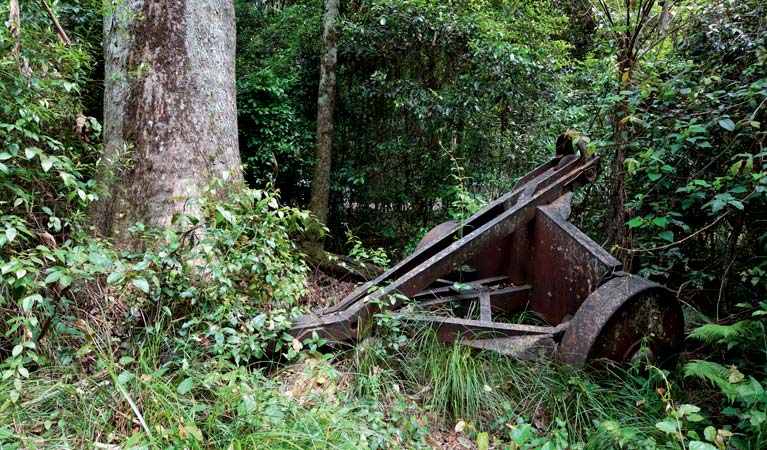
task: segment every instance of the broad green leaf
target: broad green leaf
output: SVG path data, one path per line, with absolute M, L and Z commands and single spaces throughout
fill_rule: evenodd
M 660 238 L 673 243 L 674 241 L 674 234 L 671 230 L 668 230 L 658 233 L 658 235 Z
M 656 181 L 661 178 L 662 175 L 659 173 L 648 172 L 647 177 L 652 181 Z
M 63 273 L 59 270 L 54 270 L 45 278 L 44 283 L 46 284 L 50 284 L 55 282 L 59 280 L 61 277 Z
M 522 423 L 513 428 L 510 433 L 510 437 L 513 442 L 520 446 L 526 443 L 532 434 L 532 426 L 526 423 Z
M 30 311 L 34 302 L 42 302 L 43 298 L 40 294 L 34 294 L 24 298 L 21 302 L 22 306 L 22 308 L 25 313 Z
M 51 168 L 53 166 L 53 162 L 54 162 L 52 158 L 45 157 L 41 157 L 41 166 L 44 172 L 48 172 Z
M 700 408 L 697 406 L 689 404 L 683 404 L 678 408 L 678 412 L 683 416 L 688 414 L 697 413 L 700 411 Z
M 127 371 L 124 371 L 118 375 L 117 380 L 119 383 L 124 385 L 134 378 L 136 378 L 134 374 Z
M 187 378 L 181 382 L 177 388 L 177 390 L 178 394 L 183 395 L 187 394 L 193 387 L 193 378 L 189 377 L 191 378 Z
M 478 450 L 488 450 L 489 446 L 489 436 L 487 432 L 482 432 L 477 435 L 477 446 Z
M 138 277 L 132 280 L 132 285 L 134 286 L 143 292 L 147 294 L 149 293 L 150 289 L 148 281 L 143 277 Z
M 629 228 L 636 228 L 642 226 L 643 222 L 644 222 L 642 218 L 638 216 L 629 221 L 627 224 Z
M 736 200 L 731 200 L 730 199 L 729 204 L 733 206 L 737 209 L 739 210 L 743 210 L 744 208 L 744 206 L 740 201 Z
M 659 227 L 664 228 L 666 227 L 668 221 L 667 220 L 665 217 L 657 217 L 652 220 L 652 221 L 655 225 Z
M 704 431 L 704 435 L 706 440 L 710 441 L 714 441 L 715 440 L 717 436 L 717 432 L 715 427 L 711 426 L 707 426 Z
M 17 231 L 14 227 L 10 227 L 6 229 L 5 233 L 9 243 L 10 242 L 17 236 Z
M 706 132 L 706 128 L 700 125 L 692 125 L 687 129 L 692 133 L 704 133 Z
M 107 278 L 107 283 L 111 285 L 118 283 L 124 279 L 124 275 L 122 273 L 116 272 L 112 272 Z
M 62 274 L 59 280 L 59 283 L 64 287 L 70 286 L 73 280 L 73 277 L 67 274 Z
M 678 432 L 678 428 L 676 422 L 672 419 L 666 419 L 666 420 L 656 423 L 656 428 L 668 434 L 674 434 Z
M 688 447 L 689 450 L 718 450 L 717 447 L 716 447 L 711 444 L 700 441 L 697 441 L 693 440 L 695 441 L 690 441 Z
M 719 120 L 718 124 L 723 128 L 728 131 L 734 131 L 735 127 L 735 123 L 730 119 L 726 118 L 724 119 Z

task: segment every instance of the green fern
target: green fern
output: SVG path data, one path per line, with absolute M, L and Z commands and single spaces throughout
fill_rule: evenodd
M 751 320 L 744 320 L 731 325 L 709 324 L 703 325 L 693 330 L 689 335 L 690 338 L 696 339 L 706 343 L 711 343 L 730 342 L 733 338 L 738 338 L 746 334 L 751 323 Z
M 740 394 L 734 383 L 742 379 L 742 374 L 735 369 L 728 368 L 728 367 L 714 362 L 702 360 L 694 360 L 687 363 L 684 367 L 684 378 L 693 377 L 708 380 L 715 386 L 732 402 Z M 734 373 L 740 374 L 739 377 L 733 378 Z

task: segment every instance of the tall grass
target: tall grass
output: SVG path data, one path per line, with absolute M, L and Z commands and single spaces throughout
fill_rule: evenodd
M 615 369 L 614 373 L 602 373 L 598 379 L 588 373 L 564 366 L 553 359 L 524 362 L 512 357 L 493 352 L 478 352 L 460 344 L 445 345 L 439 342 L 434 332 L 429 329 L 415 331 L 407 344 L 383 358 L 379 355 L 377 364 L 389 367 L 388 380 L 394 379 L 412 395 L 442 423 L 441 428 L 451 428 L 459 419 L 469 423 L 477 430 L 485 430 L 501 437 L 520 421 L 533 424 L 542 434 L 564 427 L 570 440 L 595 448 L 600 448 L 600 442 L 610 442 L 600 423 L 611 421 L 644 435 L 662 437 L 654 424 L 665 416 L 654 389 L 655 382 L 642 377 L 637 372 Z M 371 377 L 364 380 L 367 390 L 386 390 L 370 386 Z
M 162 364 L 158 346 L 148 343 L 134 356 L 116 357 L 110 344 L 94 342 L 89 350 L 95 357 L 89 366 L 55 367 L 32 373 L 28 379 L 0 381 L 0 446 L 3 450 L 22 448 L 95 448 L 116 445 L 120 447 L 214 449 L 224 448 L 303 449 L 337 449 L 376 448 L 370 443 L 382 443 L 400 438 L 395 426 L 388 425 L 367 405 L 361 402 L 349 402 L 323 392 L 307 391 L 299 400 L 288 395 L 286 384 L 267 377 L 259 371 L 220 361 L 189 360 L 181 358 Z M 15 389 L 23 394 L 14 402 L 9 393 Z

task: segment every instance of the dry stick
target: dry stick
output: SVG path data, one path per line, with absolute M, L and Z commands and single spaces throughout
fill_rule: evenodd
M 63 44 L 67 46 L 71 46 L 71 42 L 67 35 L 59 23 L 55 16 L 53 12 L 45 0 L 41 0 L 41 5 L 45 8 L 54 24 L 58 32 L 60 38 Z
M 676 246 L 690 239 L 704 231 L 712 227 L 718 223 L 729 214 L 730 210 L 721 215 L 708 225 L 680 240 L 666 245 L 650 248 L 629 248 L 617 247 L 626 251 L 635 253 L 661 250 L 675 246 Z
M 20 10 L 18 0 L 9 0 L 9 10 L 10 30 L 11 36 L 15 39 L 15 43 L 12 51 L 13 55 L 17 58 L 19 53 L 20 47 Z

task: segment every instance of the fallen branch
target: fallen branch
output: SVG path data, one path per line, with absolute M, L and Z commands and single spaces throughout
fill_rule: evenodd
M 41 0 L 41 3 L 46 10 L 49 16 L 53 22 L 56 29 L 63 44 L 67 46 L 71 46 L 71 42 L 67 35 L 56 18 L 53 12 L 45 0 Z M 11 0 L 12 3 L 15 0 Z

